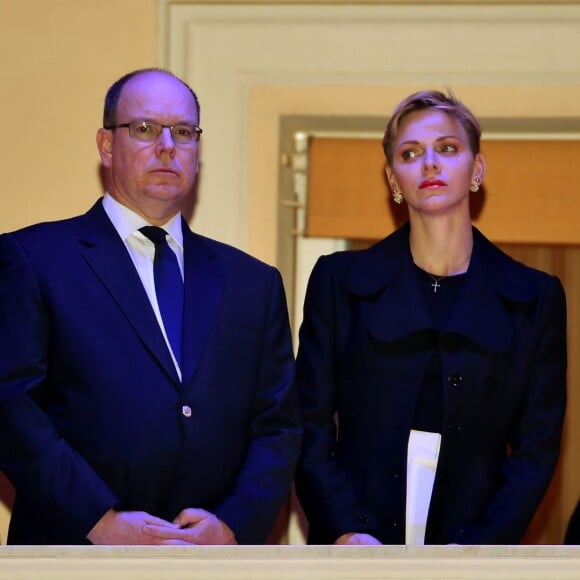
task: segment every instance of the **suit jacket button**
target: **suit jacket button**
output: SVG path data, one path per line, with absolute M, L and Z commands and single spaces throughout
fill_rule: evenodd
M 183 405 L 182 408 L 182 415 L 187 418 L 191 417 L 192 413 L 192 411 L 191 407 L 187 405 Z
M 458 374 L 453 374 L 448 377 L 448 381 L 451 386 L 455 388 L 458 388 L 461 384 L 463 380 L 462 376 Z

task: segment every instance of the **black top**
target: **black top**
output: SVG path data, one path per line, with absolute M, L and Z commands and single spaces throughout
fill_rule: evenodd
M 440 433 L 442 433 L 443 419 L 443 384 L 441 375 L 440 352 L 440 336 L 458 299 L 466 278 L 466 273 L 452 276 L 440 277 L 432 275 L 416 266 L 418 284 L 422 290 L 434 323 L 433 344 L 431 356 L 428 362 L 422 385 L 416 405 L 412 429 Z

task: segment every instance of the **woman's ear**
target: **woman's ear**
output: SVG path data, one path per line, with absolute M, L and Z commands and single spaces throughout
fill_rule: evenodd
M 391 167 L 387 165 L 386 164 L 385 171 L 387 178 L 388 183 L 392 193 L 394 193 L 400 191 L 398 184 Z
M 477 179 L 482 184 L 486 169 L 486 161 L 484 156 L 481 152 L 475 155 L 474 163 L 474 167 L 472 177 L 472 179 Z

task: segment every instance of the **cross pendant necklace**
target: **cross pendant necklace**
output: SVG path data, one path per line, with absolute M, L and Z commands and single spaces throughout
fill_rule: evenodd
M 438 288 L 442 287 L 441 286 L 439 283 L 442 279 L 446 277 L 447 276 L 442 276 L 438 278 L 437 278 L 434 276 L 430 275 L 431 279 L 432 277 L 433 282 L 431 285 L 432 289 L 433 287 L 433 292 L 436 293 Z

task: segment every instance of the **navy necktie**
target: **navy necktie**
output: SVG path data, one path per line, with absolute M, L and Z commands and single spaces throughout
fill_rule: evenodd
M 176 255 L 169 246 L 166 238 L 167 232 L 158 226 L 145 226 L 139 230 L 155 244 L 154 267 L 154 279 L 156 296 L 167 336 L 177 363 L 181 368 L 181 352 L 182 338 L 184 285 Z

